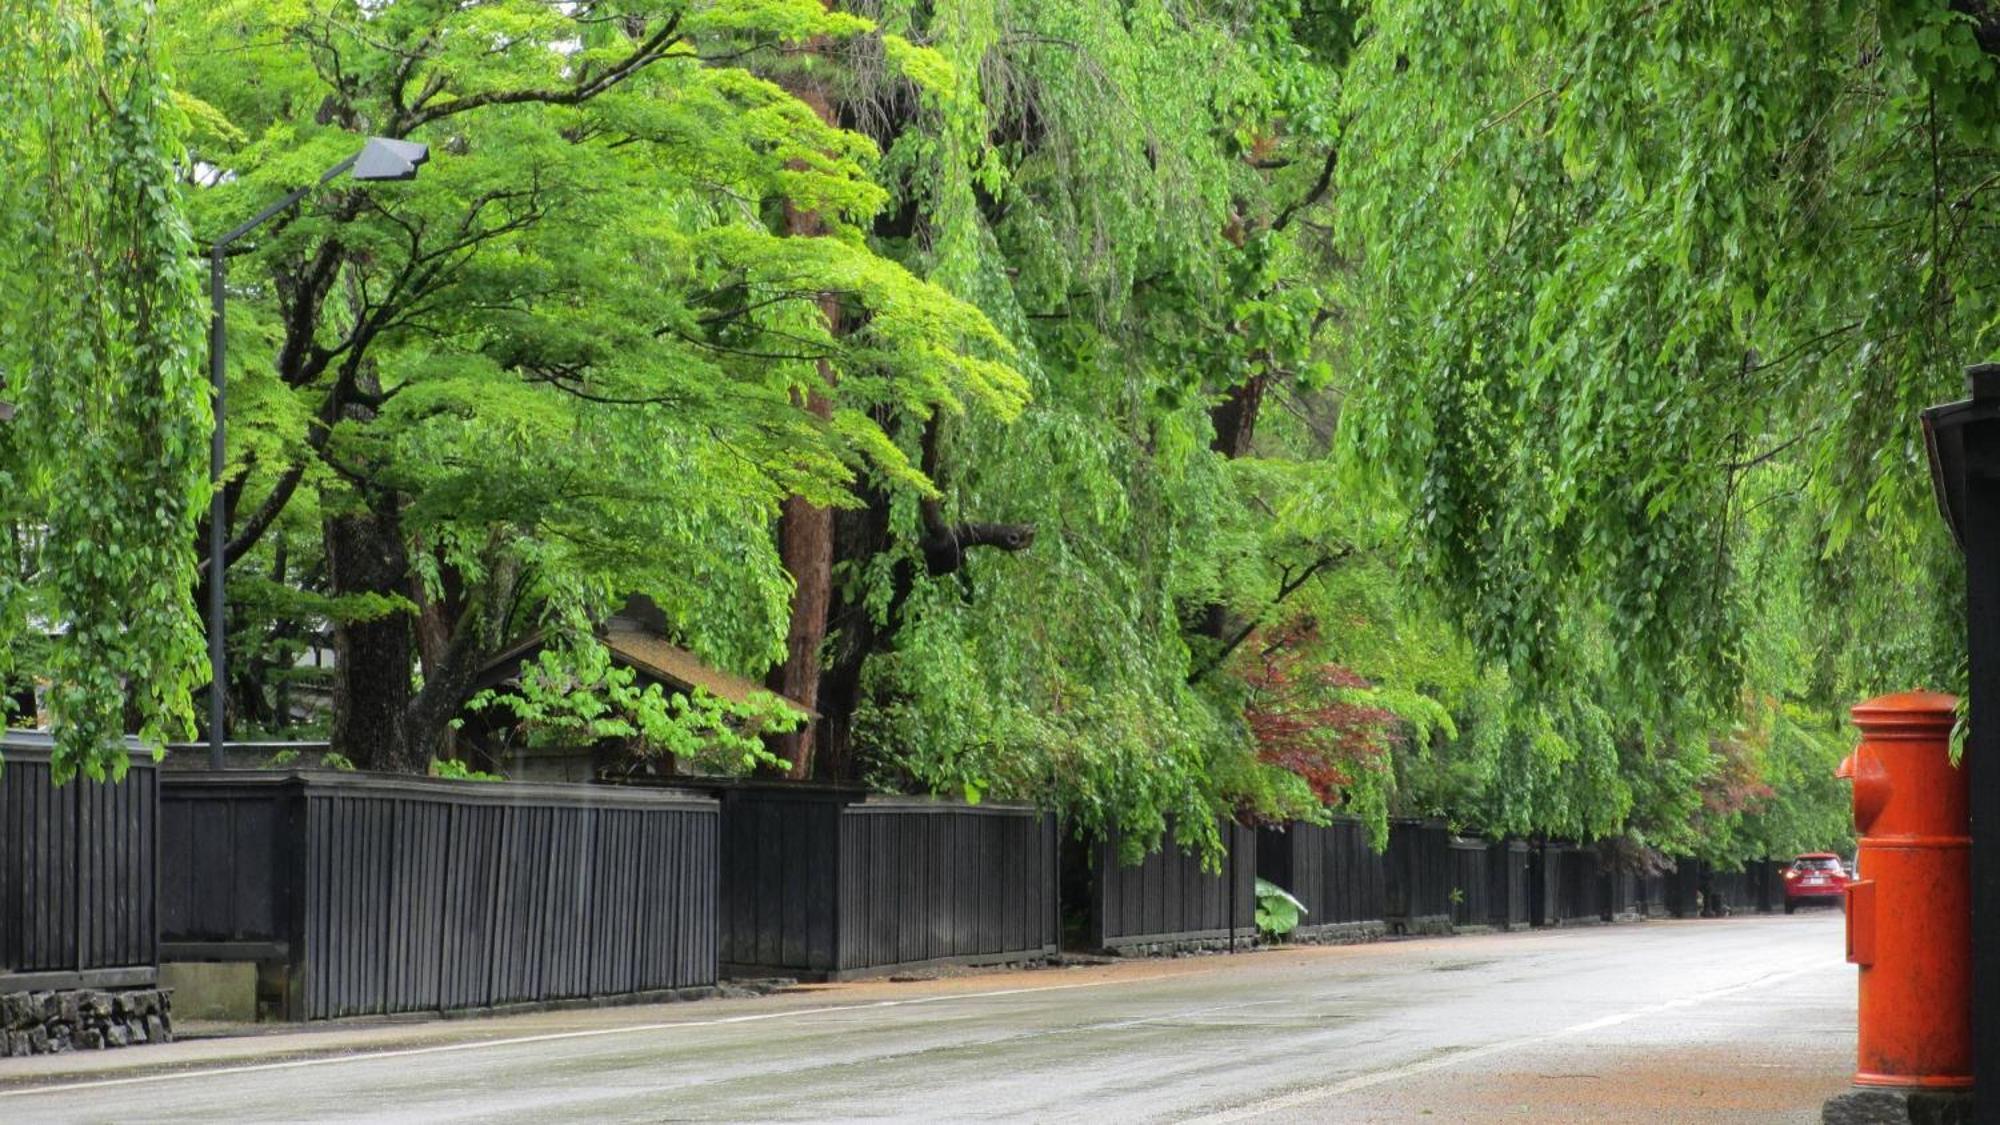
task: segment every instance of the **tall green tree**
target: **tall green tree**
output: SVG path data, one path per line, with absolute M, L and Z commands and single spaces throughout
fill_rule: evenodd
M 333 737 L 337 750 L 365 766 L 420 769 L 465 702 L 477 671 L 497 653 L 538 630 L 588 644 L 588 624 L 633 592 L 652 596 L 674 631 L 707 658 L 754 675 L 782 655 L 791 588 L 769 533 L 783 497 L 837 506 L 863 468 L 917 495 L 930 486 L 871 418 L 876 410 L 1014 413 L 1025 392 L 1004 340 L 977 311 L 867 249 L 861 229 L 885 198 L 868 174 L 875 150 L 742 64 L 803 42 L 869 35 L 868 22 L 801 0 L 742 5 L 357 2 L 312 0 L 289 4 L 173 5 L 186 79 L 219 120 L 196 146 L 202 165 L 224 172 L 196 195 L 203 229 L 217 229 L 350 152 L 364 133 L 426 140 L 435 157 L 418 181 L 382 190 L 337 183 L 276 225 L 233 269 L 239 306 L 232 393 L 254 411 L 231 455 L 229 564 L 299 538 L 312 570 L 277 584 L 295 591 L 261 629 L 315 616 L 331 625 L 337 656 Z M 888 50 L 920 77 L 936 73 L 925 53 L 899 43 Z M 818 215 L 817 235 L 784 238 L 786 214 Z M 821 311 L 836 300 L 849 328 L 836 335 Z

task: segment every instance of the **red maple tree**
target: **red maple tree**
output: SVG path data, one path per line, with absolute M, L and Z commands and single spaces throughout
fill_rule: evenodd
M 1354 698 L 1374 685 L 1345 665 L 1317 658 L 1317 623 L 1301 619 L 1267 635 L 1254 636 L 1236 663 L 1238 675 L 1249 690 L 1244 713 L 1261 761 L 1300 776 L 1327 807 L 1340 805 L 1344 791 L 1361 772 L 1379 764 L 1404 729 L 1398 715 Z

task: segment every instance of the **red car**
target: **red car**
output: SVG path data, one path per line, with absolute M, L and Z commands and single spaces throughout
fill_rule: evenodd
M 1849 877 L 1840 857 L 1832 853 L 1806 853 L 1796 857 L 1783 873 L 1785 884 L 1785 912 L 1791 915 L 1799 904 L 1817 901 L 1830 901 L 1836 905 L 1844 905 L 1844 893 Z

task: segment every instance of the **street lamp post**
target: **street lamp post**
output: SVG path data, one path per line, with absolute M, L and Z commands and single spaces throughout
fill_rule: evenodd
M 359 152 L 328 169 L 316 182 L 295 191 L 268 206 L 212 243 L 210 250 L 211 278 L 210 374 L 213 398 L 213 425 L 211 449 L 212 494 L 210 507 L 208 637 L 211 678 L 209 698 L 209 750 L 211 770 L 225 767 L 224 731 L 226 654 L 224 628 L 227 531 L 223 479 L 225 464 L 225 307 L 226 247 L 342 174 L 350 172 L 359 181 L 397 181 L 413 179 L 429 155 L 427 144 L 387 138 L 369 138 Z

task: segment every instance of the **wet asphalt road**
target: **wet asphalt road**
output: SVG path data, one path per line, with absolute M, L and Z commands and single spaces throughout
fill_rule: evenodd
M 1854 970 L 1843 963 L 1840 916 L 1815 913 L 1498 934 L 966 976 L 932 982 L 825 985 L 762 998 L 411 1024 L 337 1027 L 36 1060 L 0 1060 L 0 1122 L 258 1121 L 593 1122 L 899 1120 L 1455 1122 L 1808 1122 L 1845 1082 L 1853 1054 Z

